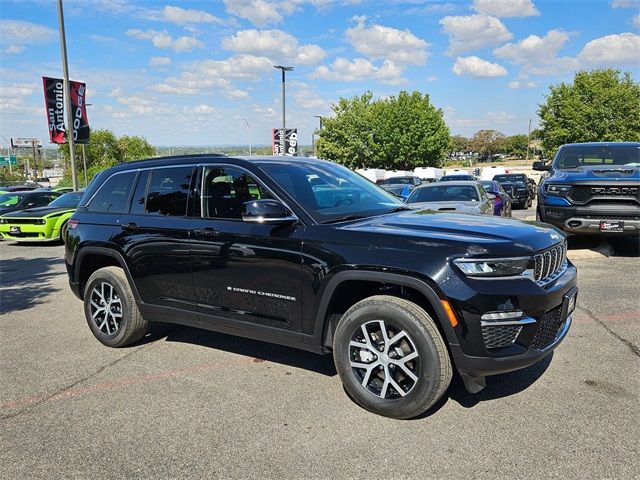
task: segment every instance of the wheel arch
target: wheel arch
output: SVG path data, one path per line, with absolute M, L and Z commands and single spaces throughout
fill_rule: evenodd
M 124 272 L 126 276 L 137 303 L 140 303 L 140 298 L 126 261 L 120 253 L 110 248 L 94 246 L 95 247 L 85 247 L 79 252 L 75 262 L 74 275 L 75 279 L 78 284 L 81 297 L 84 297 L 84 289 L 87 281 L 93 272 L 101 268 L 109 266 L 115 266 L 121 268 Z
M 436 285 L 431 285 L 424 280 L 402 273 L 367 271 L 343 271 L 335 274 L 326 284 L 316 313 L 315 326 L 313 337 L 316 342 L 326 348 L 330 345 L 335 327 L 337 315 L 332 307 L 338 302 L 341 289 L 352 292 L 355 284 L 367 283 L 371 285 L 376 285 L 379 290 L 372 294 L 384 294 L 397 296 L 411 300 L 426 310 L 432 316 L 443 338 L 447 344 L 458 344 L 456 335 L 441 302 L 444 296 L 438 294 Z M 366 297 L 358 298 L 357 293 L 351 305 Z M 396 294 L 399 287 L 401 294 Z M 350 307 L 346 303 L 343 307 Z

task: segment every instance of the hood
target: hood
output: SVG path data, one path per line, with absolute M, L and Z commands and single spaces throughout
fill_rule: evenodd
M 51 215 L 56 213 L 61 214 L 67 212 L 71 212 L 75 211 L 75 208 L 63 207 L 51 207 L 45 206 L 11 212 L 10 218 L 40 218 Z M 0 213 L 2 213 L 1 209 Z
M 400 249 L 404 241 L 421 249 L 426 245 L 435 246 L 454 243 L 459 244 L 459 250 L 469 255 L 528 255 L 550 247 L 562 241 L 566 237 L 560 231 L 548 225 L 493 216 L 438 213 L 428 210 L 409 210 L 396 213 L 358 220 L 340 227 L 342 230 L 368 232 L 378 235 L 385 234 L 399 238 L 393 238 L 391 244 Z
M 408 204 L 409 207 L 413 210 L 428 210 L 436 212 L 446 212 L 471 213 L 478 213 L 481 203 L 476 201 L 476 202 L 445 201 L 443 202 L 419 202 Z
M 547 178 L 556 181 L 570 182 L 574 180 L 590 181 L 607 180 L 640 180 L 640 166 L 628 166 L 620 165 L 602 166 L 596 166 L 580 167 L 568 170 L 553 170 L 553 176 Z

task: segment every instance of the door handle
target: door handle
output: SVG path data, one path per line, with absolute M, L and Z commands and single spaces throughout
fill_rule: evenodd
M 139 228 L 137 224 L 132 222 L 129 222 L 131 223 L 121 225 L 122 230 L 129 232 L 134 232 L 138 230 Z
M 193 231 L 195 236 L 197 237 L 206 238 L 210 238 L 214 237 L 218 235 L 218 232 L 212 228 L 206 228 L 204 229 L 197 229 Z

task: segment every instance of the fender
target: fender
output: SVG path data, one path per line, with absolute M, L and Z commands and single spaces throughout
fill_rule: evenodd
M 78 254 L 75 264 L 74 278 L 79 282 L 81 269 L 84 257 L 92 254 L 106 256 L 110 257 L 116 260 L 119 265 L 124 271 L 135 298 L 137 304 L 142 303 L 141 298 L 137 290 L 137 288 L 134 282 L 128 266 L 123 256 L 117 251 L 107 247 L 89 246 L 91 247 L 83 247 Z
M 432 287 L 424 281 L 417 278 L 403 274 L 384 272 L 357 270 L 337 272 L 326 284 L 316 314 L 315 328 L 313 334 L 304 340 L 323 345 L 325 329 L 329 320 L 325 316 L 333 294 L 338 286 L 345 281 L 356 280 L 372 281 L 400 285 L 412 288 L 423 294 L 430 303 L 437 316 L 434 320 L 438 322 L 445 334 L 450 345 L 458 345 L 457 337 L 440 302 L 440 297 Z

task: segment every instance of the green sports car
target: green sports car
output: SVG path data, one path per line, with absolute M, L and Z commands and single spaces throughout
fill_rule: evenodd
M 74 212 L 84 193 L 82 190 L 61 195 L 46 206 L 16 211 L 0 216 L 0 234 L 2 239 L 20 242 L 31 242 L 64 241 L 68 220 Z

